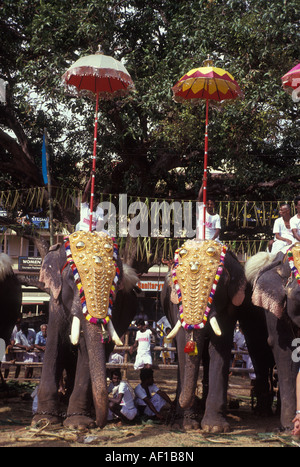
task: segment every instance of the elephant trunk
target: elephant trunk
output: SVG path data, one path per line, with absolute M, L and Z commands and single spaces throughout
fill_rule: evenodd
M 98 325 L 91 324 L 84 320 L 83 329 L 88 353 L 93 397 L 94 405 L 96 416 L 96 422 L 99 427 L 102 428 L 106 425 L 108 408 L 108 395 L 106 381 L 106 370 L 105 349 L 104 345 L 101 341 L 101 329 Z
M 185 368 L 184 373 L 184 379 L 181 392 L 179 399 L 179 405 L 184 409 L 188 409 L 193 405 L 198 376 L 200 364 L 200 361 L 203 349 L 203 342 L 198 338 L 196 342 L 198 351 L 197 355 L 192 355 L 186 354 Z M 202 334 L 202 332 L 198 330 L 197 334 Z M 196 334 L 194 330 L 194 336 Z

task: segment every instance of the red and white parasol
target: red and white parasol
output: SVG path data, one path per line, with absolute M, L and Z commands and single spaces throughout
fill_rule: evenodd
M 63 82 L 68 91 L 72 92 L 80 96 L 85 95 L 92 98 L 96 98 L 95 120 L 94 127 L 94 141 L 92 161 L 92 176 L 91 189 L 90 212 L 90 224 L 89 229 L 92 230 L 92 217 L 94 196 L 95 180 L 96 158 L 97 136 L 98 114 L 99 99 L 109 100 L 118 97 L 126 96 L 130 91 L 134 90 L 134 84 L 128 72 L 123 64 L 112 57 L 104 55 L 100 50 L 100 46 L 98 52 L 92 55 L 85 56 L 79 59 L 66 71 L 62 77 Z

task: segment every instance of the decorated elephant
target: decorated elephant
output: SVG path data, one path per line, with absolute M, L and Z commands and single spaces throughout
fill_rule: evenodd
M 234 328 L 236 321 L 236 307 L 242 304 L 245 297 L 245 290 L 246 282 L 243 268 L 233 253 L 223 244 L 209 240 L 202 241 L 188 240 L 175 252 L 174 265 L 172 273 L 173 290 L 169 287 L 165 287 L 162 293 L 163 306 L 169 320 L 173 322 L 175 313 L 179 312 L 179 318 L 173 329 L 168 335 L 169 339 L 176 336 L 179 368 L 178 385 L 178 396 L 179 406 L 185 411 L 192 407 L 194 401 L 199 369 L 206 343 L 209 342 L 209 358 L 208 391 L 203 419 L 201 425 L 205 431 L 221 432 L 228 431 L 229 425 L 225 417 L 225 413 L 227 402 L 227 387 Z M 174 308 L 173 303 L 178 303 Z
M 299 357 L 296 347 L 299 332 L 300 324 L 300 243 L 296 243 L 285 253 L 279 252 L 275 258 L 266 253 L 259 253 L 248 260 L 245 267 L 247 279 L 253 284 L 253 291 L 252 300 L 254 305 L 265 311 L 266 322 L 268 331 L 268 342 L 272 350 L 277 369 L 281 404 L 281 428 L 290 430 L 293 426 L 292 421 L 295 415 L 296 405 L 295 387 L 296 377 L 299 365 Z
M 250 285 L 246 281 L 243 267 L 232 252 L 219 242 L 206 241 L 202 242 L 188 241 L 175 253 L 175 265 L 171 274 L 173 278 L 167 277 L 161 296 L 162 306 L 169 321 L 175 328 L 170 335 L 175 337 L 178 358 L 177 415 L 182 419 L 184 428 L 199 427 L 195 413 L 197 407 L 193 406 L 199 366 L 202 359 L 203 369 L 203 382 L 202 398 L 205 405 L 205 410 L 201 425 L 205 431 L 219 432 L 228 431 L 230 426 L 226 419 L 226 413 L 228 378 L 234 328 L 238 319 L 245 335 L 247 346 L 253 363 L 255 374 L 255 391 L 257 398 L 257 413 L 270 413 L 272 401 L 269 384 L 269 371 L 273 364 L 273 358 L 267 342 L 267 333 L 264 317 L 259 309 L 253 305 L 251 300 L 252 292 Z
M 122 264 L 118 256 L 117 246 L 109 236 L 103 233 L 78 231 L 66 238 L 63 245 L 55 245 L 50 249 L 43 262 L 39 279 L 50 291 L 48 334 L 41 379 L 38 392 L 38 407 L 32 423 L 46 417 L 52 424 L 61 422 L 58 391 L 60 380 L 65 369 L 68 379 L 68 387 L 72 388 L 70 396 L 64 426 L 82 428 L 94 426 L 94 419 L 90 411 L 95 410 L 96 425 L 104 427 L 107 419 L 108 401 L 106 382 L 106 362 L 108 354 L 115 344 L 122 345 L 120 337 L 127 329 L 136 312 L 137 300 L 133 288 L 139 279 L 132 269 Z
M 2 339 L 1 352 L 3 354 L 3 349 L 9 343 L 13 328 L 16 322 L 21 316 L 22 292 L 21 285 L 13 271 L 11 259 L 8 255 L 1 253 L 0 256 L 0 339 Z M 0 355 L 0 362 L 3 356 L 3 355 Z

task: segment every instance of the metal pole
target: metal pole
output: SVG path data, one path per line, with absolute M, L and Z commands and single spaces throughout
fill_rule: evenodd
M 207 191 L 207 172 L 208 150 L 208 115 L 209 101 L 210 100 L 206 99 L 206 113 L 205 134 L 205 140 L 204 161 L 204 167 L 203 188 L 203 239 L 205 239 L 205 229 L 206 213 Z
M 47 182 L 48 187 L 49 201 L 49 221 L 50 241 L 50 246 L 54 245 L 53 224 L 53 211 L 52 190 L 51 182 L 50 165 L 48 147 L 48 137 L 46 128 L 44 128 L 45 143 L 46 153 L 46 162 L 47 176 L 48 184 Z
M 98 114 L 99 93 L 97 93 L 96 96 L 96 106 L 95 113 L 94 134 L 93 154 L 92 159 L 92 173 L 91 188 L 90 209 L 90 218 L 89 231 L 92 231 L 92 224 L 93 210 L 94 202 L 95 180 L 96 160 L 97 138 Z

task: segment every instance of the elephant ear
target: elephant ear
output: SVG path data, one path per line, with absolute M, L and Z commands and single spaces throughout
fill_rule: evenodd
M 286 298 L 285 286 L 286 282 L 286 278 L 281 274 L 278 267 L 274 267 L 273 269 L 268 269 L 263 273 L 257 277 L 255 284 L 253 288 L 252 301 L 254 305 L 260 307 L 269 311 L 275 315 L 279 320 L 282 316 L 284 311 Z
M 61 269 L 60 252 L 61 244 L 58 244 L 51 246 L 48 253 L 45 257 L 42 264 L 40 272 L 39 281 L 44 284 L 44 287 L 50 291 L 55 299 L 57 299 L 61 291 L 62 284 Z

